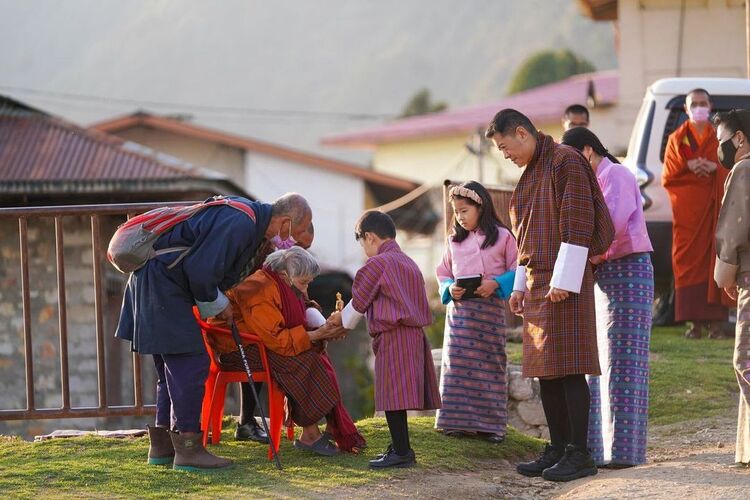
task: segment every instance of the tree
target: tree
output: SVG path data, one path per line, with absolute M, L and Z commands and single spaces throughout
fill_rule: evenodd
M 423 88 L 411 97 L 410 99 L 404 107 L 398 118 L 403 118 L 437 112 L 447 109 L 447 103 L 443 102 L 432 102 L 429 89 Z
M 508 93 L 512 94 L 550 83 L 562 80 L 573 75 L 595 71 L 593 64 L 567 49 L 559 50 L 545 50 L 533 54 L 522 63 L 511 80 Z

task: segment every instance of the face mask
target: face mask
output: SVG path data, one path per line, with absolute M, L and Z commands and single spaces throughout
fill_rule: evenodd
M 278 250 L 285 250 L 291 248 L 295 246 L 297 242 L 291 235 L 291 228 L 290 230 L 288 238 L 284 239 L 280 238 L 280 232 L 270 240 L 271 244 Z
M 710 113 L 710 109 L 707 107 L 696 107 L 691 109 L 691 113 L 692 119 L 696 122 L 703 122 L 708 121 Z
M 734 165 L 734 161 L 737 151 L 737 147 L 733 144 L 732 140 L 734 136 L 733 134 L 731 137 L 720 143 L 717 153 L 718 158 L 721 164 L 726 168 L 731 170 Z

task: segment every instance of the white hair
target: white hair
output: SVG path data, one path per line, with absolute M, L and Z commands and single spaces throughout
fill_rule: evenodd
M 300 247 L 295 246 L 285 250 L 278 250 L 270 254 L 266 259 L 264 265 L 269 267 L 273 271 L 277 273 L 285 271 L 290 278 L 316 277 L 320 272 L 320 266 L 312 254 Z

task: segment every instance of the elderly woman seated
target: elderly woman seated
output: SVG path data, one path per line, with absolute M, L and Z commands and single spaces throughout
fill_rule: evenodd
M 329 440 L 329 434 L 342 450 L 353 451 L 364 446 L 365 442 L 343 406 L 333 366 L 324 351 L 326 340 L 342 337 L 346 332 L 343 328 L 327 325 L 319 311 L 304 309 L 308 284 L 319 274 L 319 266 L 314 257 L 302 248 L 294 247 L 289 249 L 276 251 L 268 256 L 262 269 L 249 276 L 226 294 L 232 305 L 235 321 L 239 330 L 255 334 L 261 339 L 268 351 L 268 360 L 273 376 L 286 396 L 292 421 L 303 428 L 302 436 L 293 443 L 296 448 L 328 456 L 336 454 L 338 450 Z M 229 338 L 215 337 L 210 340 L 219 355 L 219 363 L 224 370 L 243 370 L 239 352 Z M 259 352 L 256 346 L 248 344 L 245 348 L 251 368 L 261 369 Z M 317 424 L 325 416 L 328 432 L 321 434 Z

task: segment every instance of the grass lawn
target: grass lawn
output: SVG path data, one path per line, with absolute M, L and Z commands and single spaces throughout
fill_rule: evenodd
M 145 463 L 148 444 L 146 438 L 120 440 L 88 437 L 55 440 L 38 443 L 0 437 L 0 490 L 5 496 L 22 497 L 46 496 L 63 497 L 158 497 L 173 496 L 188 497 L 301 496 L 316 492 L 324 492 L 336 486 L 357 486 L 392 477 L 405 477 L 416 472 L 405 470 L 370 472 L 366 461 L 384 448 L 390 438 L 383 418 L 361 420 L 358 425 L 370 445 L 362 456 L 345 454 L 332 458 L 320 458 L 294 450 L 289 441 L 283 441 L 281 452 L 284 471 L 278 471 L 266 459 L 266 446 L 233 442 L 230 429 L 225 429 L 222 444 L 211 448 L 219 454 L 235 459 L 236 466 L 228 471 L 205 474 L 173 471 L 161 466 L 150 466 Z M 650 423 L 658 425 L 731 414 L 736 411 L 737 386 L 732 367 L 733 340 L 685 340 L 682 335 L 683 328 L 655 328 L 651 343 Z M 486 460 L 526 456 L 540 449 L 541 441 L 522 435 L 511 429 L 504 444 L 492 445 L 476 440 L 446 438 L 432 430 L 433 418 L 415 418 L 410 420 L 412 444 L 416 451 L 419 464 L 416 471 L 454 471 L 476 469 Z M 510 361 L 520 361 L 521 344 L 507 344 Z
M 688 340 L 683 337 L 684 327 L 655 328 L 651 338 L 650 423 L 658 425 L 722 415 L 736 414 L 738 387 L 732 364 L 734 340 L 714 340 L 708 339 Z
M 267 447 L 252 443 L 237 443 L 230 437 L 231 429 L 225 429 L 221 444 L 210 448 L 217 453 L 234 459 L 237 466 L 227 471 L 202 474 L 170 470 L 163 466 L 152 466 L 145 463 L 148 446 L 147 438 L 129 439 L 110 439 L 90 437 L 50 440 L 38 444 L 10 438 L 0 438 L 0 489 L 4 496 L 23 497 L 174 497 L 239 497 L 279 495 L 299 497 L 309 493 L 326 491 L 336 486 L 356 486 L 394 476 L 403 477 L 414 472 L 405 470 L 370 472 L 366 461 L 384 449 L 389 439 L 384 418 L 370 418 L 357 423 L 368 441 L 369 448 L 360 456 L 345 454 L 331 458 L 316 457 L 293 449 L 289 441 L 283 440 L 280 456 L 285 470 L 277 471 L 272 463 L 266 460 Z M 541 441 L 525 436 L 511 429 L 503 445 L 494 445 L 473 439 L 446 438 L 432 429 L 434 418 L 414 418 L 410 420 L 411 439 L 419 464 L 417 470 L 471 470 L 484 460 L 521 457 L 537 452 L 541 447 Z
M 708 339 L 690 340 L 683 338 L 685 327 L 656 327 L 652 333 L 650 348 L 651 353 L 650 376 L 650 423 L 658 425 L 736 413 L 738 388 L 732 365 L 734 340 L 714 340 Z M 507 343 L 508 362 L 520 364 L 522 347 L 521 343 Z

